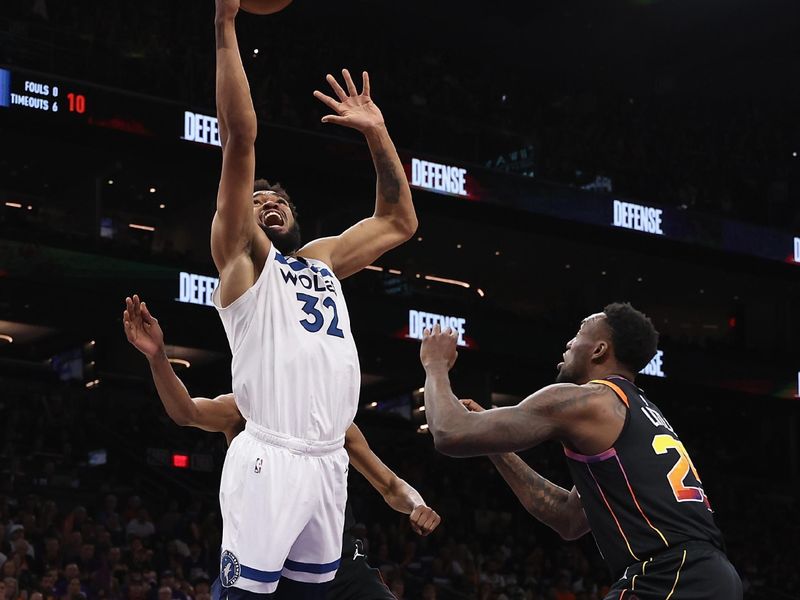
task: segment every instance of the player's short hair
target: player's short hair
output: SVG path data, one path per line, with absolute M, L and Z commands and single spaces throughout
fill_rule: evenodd
M 298 215 L 297 210 L 288 193 L 284 187 L 278 182 L 274 184 L 270 183 L 267 179 L 260 178 L 255 180 L 254 185 L 254 192 L 265 191 L 270 191 L 275 193 L 286 199 L 289 206 L 296 221 Z
M 612 342 L 615 356 L 620 363 L 637 373 L 646 366 L 657 352 L 659 334 L 649 317 L 637 310 L 629 303 L 613 303 L 606 306 L 603 311 L 612 333 Z

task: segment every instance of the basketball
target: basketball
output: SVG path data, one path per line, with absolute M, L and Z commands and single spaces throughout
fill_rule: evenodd
M 290 4 L 293 0 L 241 0 L 240 6 L 242 10 L 254 14 L 262 15 L 271 14 L 280 11 Z

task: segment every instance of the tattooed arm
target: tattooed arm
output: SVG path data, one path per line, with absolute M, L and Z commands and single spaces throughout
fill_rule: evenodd
M 418 224 L 405 171 L 385 125 L 382 114 L 370 96 L 369 75 L 364 71 L 362 93 L 358 92 L 352 78 L 347 70 L 342 71 L 347 90 L 343 89 L 332 75 L 327 75 L 327 80 L 338 100 L 317 91 L 313 94 L 336 114 L 324 116 L 323 122 L 351 127 L 361 132 L 365 137 L 371 153 L 377 177 L 375 210 L 372 216 L 357 223 L 338 236 L 318 239 L 304 247 L 299 253 L 304 256 L 319 259 L 329 264 L 340 279 L 360 271 L 386 252 L 408 240 L 416 231 Z
M 591 530 L 575 486 L 569 491 L 554 484 L 534 471 L 517 454 L 507 453 L 489 457 L 522 504 L 531 515 L 557 532 L 564 540 L 573 540 L 583 536 Z
M 449 329 L 443 333 L 437 324 L 432 332 L 425 331 L 420 357 L 426 372 L 425 391 L 426 418 L 437 450 L 446 455 L 460 457 L 514 452 L 530 448 L 548 440 L 556 440 L 584 454 L 593 454 L 605 451 L 613 445 L 624 424 L 625 409 L 606 385 L 591 383 L 583 385 L 557 384 L 543 388 L 516 405 L 483 412 L 468 412 L 453 393 L 448 372 L 457 360 L 456 344 L 457 336 Z
M 532 516 L 553 529 L 565 540 L 576 540 L 591 530 L 575 486 L 569 491 L 551 482 L 536 472 L 513 452 L 488 456 L 521 503 Z M 473 400 L 461 400 L 462 404 L 471 412 L 484 412 L 485 409 Z

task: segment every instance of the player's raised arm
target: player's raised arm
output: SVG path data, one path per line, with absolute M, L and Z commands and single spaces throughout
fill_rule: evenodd
M 221 277 L 222 306 L 230 304 L 255 282 L 256 275 L 253 262 L 257 258 L 265 259 L 270 243 L 266 236 L 259 235 L 253 212 L 253 189 L 257 122 L 249 87 L 240 56 L 235 28 L 235 18 L 239 8 L 239 0 L 216 0 L 215 28 L 216 44 L 216 101 L 223 153 L 222 169 L 218 192 L 216 212 L 212 226 L 211 241 L 212 256 Z
M 358 427 L 353 422 L 346 432 L 345 445 L 351 463 L 383 497 L 387 503 L 396 511 L 409 515 L 409 521 L 413 530 L 419 534 L 425 536 L 431 533 L 440 523 L 441 519 L 435 511 L 426 505 L 419 492 L 389 469 L 371 449 L 365 437 Z
M 569 384 L 555 384 L 542 389 L 527 398 L 517 406 L 500 408 L 479 413 L 468 412 L 452 392 L 449 373 L 457 358 L 456 344 L 457 336 L 449 330 L 442 332 L 437 324 L 434 330 L 425 332 L 421 350 L 421 360 L 426 372 L 425 395 L 426 416 L 437 450 L 447 455 L 461 457 L 521 451 L 551 439 L 567 442 L 591 440 L 593 430 L 604 410 L 619 403 L 609 404 L 605 401 L 610 393 L 606 387 L 598 384 L 579 385 Z
M 192 398 L 181 380 L 177 377 L 165 353 L 163 332 L 156 318 L 152 316 L 144 302 L 136 295 L 126 298 L 126 308 L 123 314 L 123 324 L 128 341 L 145 355 L 149 363 L 159 397 L 169 417 L 179 426 L 192 426 L 211 432 L 223 432 L 229 443 L 240 430 L 243 425 L 243 419 L 236 406 L 232 394 L 225 394 L 214 399 L 204 398 Z
M 381 112 L 371 97 L 369 77 L 366 71 L 362 74 L 362 89 L 359 93 L 349 72 L 345 68 L 342 72 L 346 91 L 330 73 L 326 78 L 337 98 L 315 91 L 314 95 L 335 113 L 322 118 L 323 122 L 354 128 L 365 136 L 372 156 L 377 177 L 375 211 L 372 216 L 359 222 L 338 236 L 316 240 L 300 251 L 304 255 L 322 260 L 330 264 L 338 278 L 342 279 L 364 268 L 386 252 L 410 239 L 418 225 L 410 190 L 402 164 L 387 129 Z

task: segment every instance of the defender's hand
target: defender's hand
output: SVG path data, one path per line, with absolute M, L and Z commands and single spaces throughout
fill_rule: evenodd
M 414 532 L 422 536 L 427 536 L 437 528 L 441 521 L 441 517 L 431 508 L 424 505 L 420 505 L 415 508 L 409 516 L 409 521 Z
M 322 117 L 322 123 L 332 123 L 352 128 L 366 134 L 370 130 L 383 126 L 384 120 L 381 112 L 370 97 L 370 86 L 368 74 L 365 70 L 362 74 L 362 92 L 359 94 L 348 70 L 343 68 L 342 73 L 347 89 L 347 93 L 332 75 L 328 74 L 326 78 L 337 97 L 339 101 L 317 90 L 313 91 L 314 96 L 337 114 Z
M 472 399 L 461 399 L 460 401 L 465 408 L 470 412 L 484 412 L 486 409 Z
M 436 324 L 432 331 L 427 329 L 423 332 L 423 340 L 420 352 L 420 357 L 423 367 L 427 369 L 431 366 L 441 363 L 445 364 L 448 370 L 452 368 L 456 361 L 458 354 L 456 349 L 458 334 L 449 328 L 442 332 L 440 325 Z
M 156 318 L 151 315 L 144 302 L 140 301 L 138 295 L 126 298 L 126 309 L 123 314 L 123 322 L 126 335 L 129 342 L 147 357 L 151 358 L 164 352 L 164 341 L 163 332 Z

